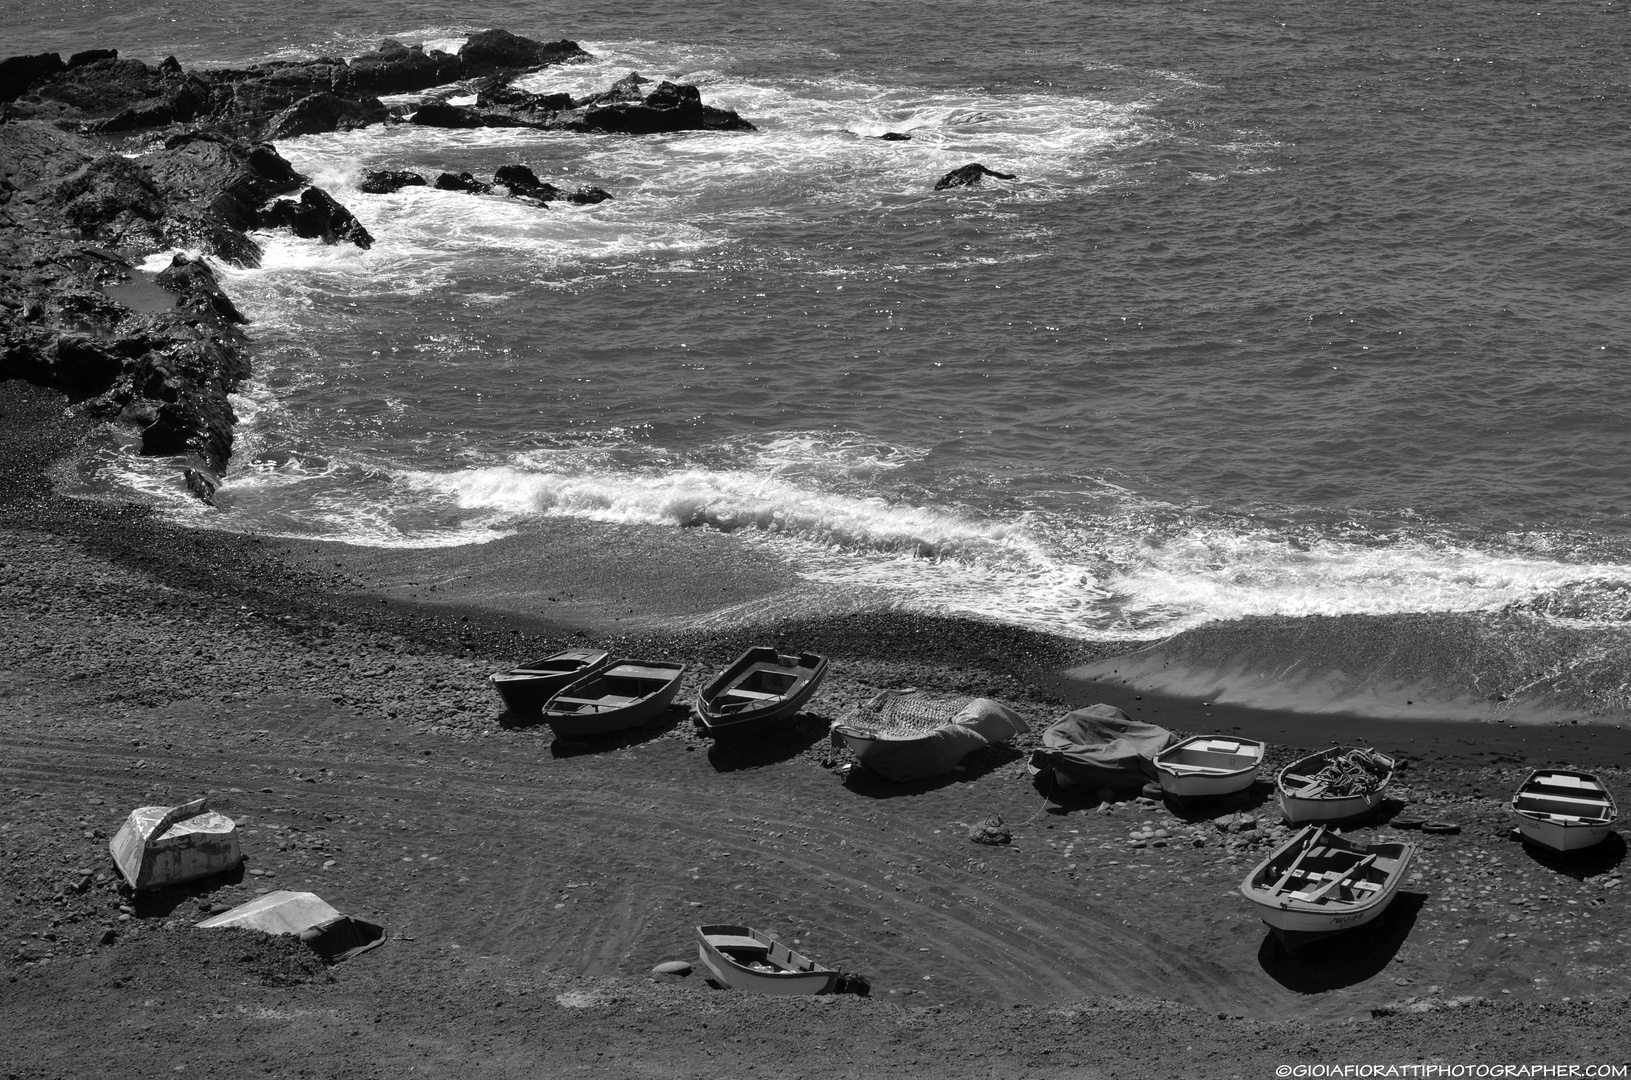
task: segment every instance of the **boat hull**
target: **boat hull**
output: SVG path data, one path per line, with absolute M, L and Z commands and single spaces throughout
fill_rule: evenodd
M 654 720 L 668 709 L 678 694 L 683 667 L 676 665 L 645 665 L 638 668 L 643 671 L 662 671 L 668 674 L 659 688 L 619 706 L 587 708 L 567 704 L 574 696 L 590 692 L 587 688 L 597 680 L 615 678 L 625 662 L 620 662 L 571 685 L 546 703 L 542 716 L 558 738 L 595 737 L 640 727 Z
M 1509 807 L 1526 842 L 1562 854 L 1591 848 L 1607 839 L 1617 819 L 1617 807 L 1606 786 L 1593 774 L 1560 769 L 1540 769 L 1534 771 L 1514 795 Z
M 697 927 L 699 942 L 699 960 L 721 986 L 756 993 L 775 995 L 812 995 L 833 992 L 840 972 L 823 967 L 788 949 L 767 935 L 748 927 L 721 925 Z M 783 963 L 803 970 L 760 971 L 739 962 L 730 955 L 731 944 L 743 945 L 752 942 L 753 951 L 782 958 Z
M 1410 869 L 1416 849 L 1412 844 L 1392 843 L 1365 846 L 1354 844 L 1310 825 L 1249 872 L 1239 889 L 1271 932 L 1290 949 L 1365 926 L 1382 916 L 1396 897 Z M 1284 881 L 1268 884 L 1284 870 L 1286 879 L 1312 849 L 1325 852 L 1309 865 L 1319 868 L 1314 879 L 1305 878 L 1301 886 L 1316 893 L 1324 883 L 1350 870 L 1366 890 L 1360 898 L 1315 898 L 1311 892 L 1290 892 Z M 1317 859 L 1333 859 L 1333 854 L 1349 861 L 1320 876 L 1325 867 Z M 1366 875 L 1363 865 L 1385 858 Z M 1385 865 L 1388 869 L 1380 883 L 1373 878 Z
M 596 650 L 571 650 L 550 656 L 533 667 L 522 667 L 490 675 L 489 680 L 509 711 L 519 713 L 539 712 L 549 699 L 573 683 L 606 668 L 613 661 L 609 653 Z
M 1157 754 L 1154 760 L 1158 781 L 1165 795 L 1176 800 L 1207 799 L 1235 794 L 1250 787 L 1256 779 L 1265 745 L 1254 740 L 1226 739 L 1215 736 L 1196 736 L 1185 740 Z M 1235 752 L 1223 753 L 1212 748 L 1219 746 L 1235 747 Z
M 1592 824 L 1540 820 L 1519 812 L 1513 812 L 1524 841 L 1560 853 L 1566 853 L 1588 849 L 1604 842 L 1612 830 L 1612 823 Z
M 813 654 L 784 656 L 769 648 L 755 648 L 747 651 L 729 668 L 699 692 L 691 708 L 697 727 L 707 736 L 725 742 L 760 736 L 783 728 L 802 710 L 823 682 L 828 666 L 826 658 Z M 762 695 L 761 701 L 738 708 L 729 700 L 742 684 L 758 673 L 793 681 L 784 693 Z
M 109 844 L 110 853 L 119 871 L 133 890 L 138 892 L 213 876 L 231 870 L 243 860 L 237 827 L 231 819 L 215 811 L 207 811 L 170 825 L 156 840 L 151 837 L 155 827 L 171 808 L 156 806 L 140 808 L 132 812 Z

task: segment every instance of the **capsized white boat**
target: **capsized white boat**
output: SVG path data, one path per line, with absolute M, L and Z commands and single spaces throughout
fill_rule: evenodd
M 293 934 L 329 963 L 345 960 L 382 944 L 385 939 L 385 930 L 380 925 L 342 914 L 312 892 L 278 890 L 261 896 L 196 924 L 201 929 L 249 929 L 274 935 Z
M 1232 794 L 1250 787 L 1255 779 L 1265 751 L 1265 744 L 1255 740 L 1219 735 L 1190 737 L 1157 753 L 1154 763 L 1163 792 L 1174 799 L 1208 798 Z
M 243 859 L 236 825 L 229 817 L 208 808 L 207 799 L 201 798 L 175 807 L 153 806 L 134 809 L 108 845 L 115 865 L 133 890 L 142 891 L 212 876 L 235 868 Z
M 1248 874 L 1239 889 L 1276 936 L 1291 948 L 1372 922 L 1393 902 L 1415 856 L 1415 844 L 1394 842 L 1360 845 L 1328 831 L 1323 825 L 1307 825 Z
M 1314 822 L 1336 824 L 1355 822 L 1368 816 L 1378 808 L 1397 763 L 1393 759 L 1372 749 L 1348 749 L 1334 747 L 1287 765 L 1278 774 L 1276 784 L 1278 800 L 1284 819 L 1292 825 Z
M 1511 807 L 1524 840 L 1560 853 L 1575 851 L 1594 846 L 1606 839 L 1617 817 L 1616 804 L 1605 786 L 1594 774 L 1558 769 L 1534 770 L 1512 798 Z

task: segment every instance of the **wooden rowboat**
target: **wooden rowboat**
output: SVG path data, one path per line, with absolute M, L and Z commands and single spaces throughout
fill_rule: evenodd
M 1326 824 L 1351 823 L 1367 817 L 1377 809 L 1396 765 L 1394 760 L 1371 749 L 1346 749 L 1334 747 L 1287 765 L 1277 776 L 1277 796 L 1282 813 L 1288 825 L 1315 822 Z
M 1404 880 L 1417 848 L 1413 844 L 1396 842 L 1361 845 L 1327 831 L 1324 825 L 1307 825 L 1248 874 L 1239 888 L 1242 895 L 1254 905 L 1260 917 L 1289 949 L 1373 922 L 1391 904 Z
M 110 852 L 119 871 L 133 890 L 141 891 L 211 876 L 233 869 L 243 860 L 237 827 L 229 817 L 208 808 L 206 798 L 173 807 L 154 806 L 135 809 L 110 842 Z
M 622 659 L 571 684 L 548 700 L 542 710 L 543 717 L 558 737 L 577 737 L 601 735 L 641 726 L 655 719 L 667 709 L 677 695 L 684 670 L 683 665 Z
M 694 720 L 704 733 L 717 739 L 732 739 L 761 734 L 784 725 L 803 708 L 822 682 L 828 668 L 827 658 L 817 654 L 783 655 L 771 647 L 748 648 L 737 661 L 699 691 L 693 705 Z
M 700 960 L 717 982 L 726 987 L 768 994 L 801 995 L 827 993 L 833 991 L 840 974 L 837 970 L 824 967 L 793 951 L 767 934 L 746 926 L 715 924 L 697 927 Z
M 1207 798 L 1226 795 L 1241 791 L 1252 785 L 1265 752 L 1265 744 L 1255 740 L 1214 735 L 1192 737 L 1160 751 L 1153 760 L 1163 792 L 1173 799 Z
M 1559 853 L 1581 850 L 1595 845 L 1606 839 L 1617 817 L 1617 809 L 1611 794 L 1597 777 L 1588 773 L 1557 769 L 1534 770 L 1513 796 L 1510 807 L 1523 837 L 1526 841 Z
M 563 690 L 570 684 L 608 666 L 613 658 L 608 652 L 596 650 L 568 650 L 525 664 L 506 672 L 498 672 L 490 676 L 490 681 L 508 709 L 513 712 L 534 712 L 540 709 L 548 699 Z

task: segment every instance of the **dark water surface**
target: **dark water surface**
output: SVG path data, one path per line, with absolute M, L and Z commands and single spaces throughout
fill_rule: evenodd
M 1628 586 L 1631 240 L 1631 17 L 1626 4 L 1132 3 L 816 3 L 585 6 L 560 19 L 524 4 L 214 5 L 201 21 L 189 5 L 73 4 L 8 11 L 5 53 L 104 46 L 193 65 L 363 51 L 387 35 L 451 48 L 484 26 L 582 42 L 597 62 L 527 77 L 528 88 L 589 91 L 629 71 L 689 81 L 760 126 L 759 133 L 635 138 L 393 128 L 289 140 L 279 150 L 354 210 L 380 241 L 367 253 L 269 235 L 265 267 L 226 275 L 260 345 L 236 465 L 217 514 L 192 510 L 166 467 L 109 456 L 98 475 L 227 526 L 391 544 L 443 544 L 493 537 L 540 513 L 735 530 L 790 555 L 811 577 L 890 589 L 911 605 L 977 612 L 1088 637 L 1148 637 L 1239 615 L 1480 610 L 1512 604 L 1573 624 L 1621 625 L 1631 614 Z M 425 189 L 372 197 L 355 186 L 371 166 L 485 173 L 516 160 L 561 185 L 600 184 L 617 197 L 596 207 L 534 207 Z M 934 179 L 971 160 L 1018 176 L 974 190 L 933 193 Z

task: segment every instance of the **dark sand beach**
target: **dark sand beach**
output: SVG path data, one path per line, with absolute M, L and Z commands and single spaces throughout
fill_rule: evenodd
M 66 418 L 57 394 L 0 383 L 0 633 L 4 633 L 0 902 L 8 1077 L 170 1075 L 1005 1076 L 1269 1076 L 1279 1064 L 1626 1062 L 1630 904 L 1622 884 L 1623 841 L 1565 864 L 1534 855 L 1515 840 L 1504 803 L 1530 766 L 1567 763 L 1599 772 L 1623 796 L 1629 735 L 1622 719 L 1529 723 L 1266 711 L 1068 674 L 1102 671 L 1117 651 L 977 622 L 865 610 L 862 598 L 812 593 L 761 550 L 711 531 L 554 524 L 482 548 L 375 550 L 176 528 L 137 506 L 57 497 L 47 477 L 90 429 Z M 1268 740 L 1272 765 L 1333 743 L 1373 745 L 1407 759 L 1372 836 L 1401 814 L 1460 824 L 1458 835 L 1421 835 L 1418 868 L 1383 920 L 1292 958 L 1274 943 L 1234 889 L 1282 830 L 1264 797 L 1180 816 L 1152 801 L 1064 801 L 1026 776 L 1024 755 L 1068 708 L 1098 700 L 1182 732 L 1231 731 Z M 709 746 L 679 711 L 607 745 L 567 743 L 503 713 L 485 675 L 532 655 L 579 643 L 686 662 L 686 695 L 748 643 L 779 642 L 832 655 L 828 684 L 785 739 L 728 753 Z M 941 780 L 895 786 L 860 774 L 826 739 L 827 723 L 881 687 L 998 696 L 1034 726 L 1015 746 L 982 751 Z M 106 843 L 131 808 L 207 795 L 240 824 L 247 861 L 236 874 L 132 900 L 115 887 Z M 695 957 L 694 925 L 737 921 L 776 931 L 822 962 L 868 976 L 871 995 L 776 1000 L 713 990 L 698 976 L 653 976 L 655 963 Z M 207 910 L 274 888 L 306 889 L 390 929 L 386 946 L 329 969 L 291 939 L 191 929 Z M 1013 829 L 1010 846 L 971 844 L 968 826 L 996 813 Z M 1133 847 L 1127 836 L 1144 825 L 1166 830 L 1165 846 Z

